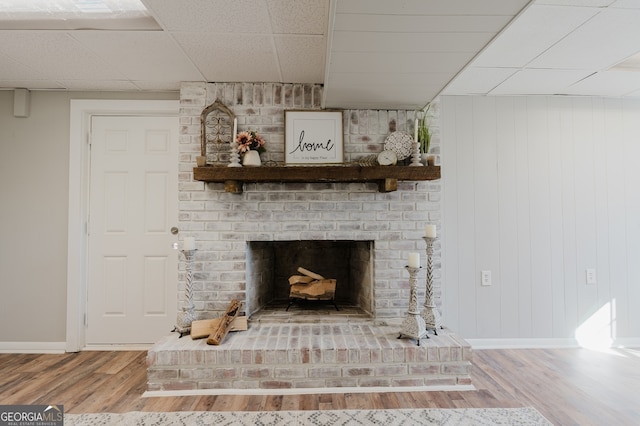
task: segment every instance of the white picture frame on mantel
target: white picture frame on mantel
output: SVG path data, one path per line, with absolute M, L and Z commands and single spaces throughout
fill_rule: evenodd
M 285 110 L 285 163 L 293 165 L 315 164 L 336 164 L 344 162 L 343 130 L 343 112 L 339 110 Z

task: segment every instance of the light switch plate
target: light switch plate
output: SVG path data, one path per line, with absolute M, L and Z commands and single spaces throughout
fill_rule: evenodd
M 484 286 L 491 286 L 492 284 L 491 271 L 489 270 L 485 270 L 481 271 L 481 285 Z
M 595 269 L 586 269 L 586 284 L 589 285 L 593 285 L 597 284 L 596 271 Z

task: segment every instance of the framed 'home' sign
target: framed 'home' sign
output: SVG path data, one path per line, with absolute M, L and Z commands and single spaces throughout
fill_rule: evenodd
M 290 164 L 327 164 L 342 163 L 344 158 L 343 137 L 343 116 L 342 111 L 309 111 L 285 110 L 285 163 Z

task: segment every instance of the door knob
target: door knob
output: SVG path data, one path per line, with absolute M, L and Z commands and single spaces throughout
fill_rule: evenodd
M 179 233 L 179 229 L 176 227 L 172 227 L 170 230 L 171 234 L 176 235 Z

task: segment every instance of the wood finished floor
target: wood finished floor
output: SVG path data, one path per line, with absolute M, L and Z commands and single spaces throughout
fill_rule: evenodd
M 533 406 L 556 425 L 640 425 L 640 350 L 622 349 L 599 352 L 582 349 L 516 349 L 510 350 L 475 350 L 472 376 L 476 391 L 359 393 L 306 395 L 232 396 L 141 397 L 146 387 L 146 352 L 85 352 L 56 355 L 20 354 L 0 354 L 0 404 L 63 404 L 67 413 L 147 411 L 204 411 L 354 409 L 501 407 Z

